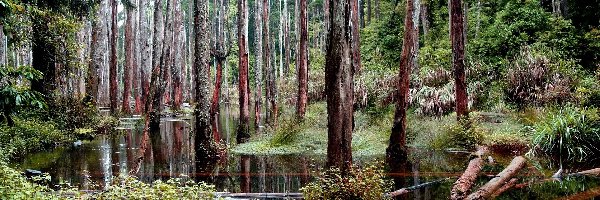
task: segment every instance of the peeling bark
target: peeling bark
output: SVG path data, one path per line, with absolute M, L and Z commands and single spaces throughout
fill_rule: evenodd
M 455 88 L 456 110 L 458 120 L 468 119 L 468 106 L 467 89 L 465 71 L 465 32 L 463 3 L 462 0 L 450 0 L 450 36 L 452 47 L 452 65 L 454 70 Z

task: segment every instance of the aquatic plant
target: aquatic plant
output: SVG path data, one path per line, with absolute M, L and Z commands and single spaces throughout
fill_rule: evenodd
M 540 150 L 551 155 L 556 155 L 567 160 L 584 161 L 589 158 L 594 158 L 600 155 L 600 149 L 597 144 L 600 144 L 600 117 L 597 109 L 593 109 L 579 108 L 572 105 L 569 105 L 549 112 L 546 116 L 537 123 L 532 126 L 533 133 L 532 142 L 535 147 Z M 535 154 L 535 151 L 530 152 Z
M 392 186 L 390 181 L 384 179 L 384 174 L 381 168 L 374 166 L 370 166 L 362 168 L 353 166 L 348 175 L 342 175 L 342 172 L 338 169 L 334 169 L 328 170 L 320 174 L 315 181 L 308 184 L 304 187 L 301 190 L 307 200 L 327 199 L 332 200 L 344 200 L 348 199 L 361 200 L 377 200 L 384 199 L 383 194 L 387 192 L 391 191 Z

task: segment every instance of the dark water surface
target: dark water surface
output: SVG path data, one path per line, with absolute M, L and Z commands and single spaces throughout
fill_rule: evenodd
M 180 118 L 162 118 L 160 136 L 145 153 L 136 176 L 145 182 L 178 178 L 205 181 L 216 185 L 218 192 L 274 193 L 299 192 L 300 188 L 312 180 L 324 166 L 325 155 L 250 156 L 238 155 L 226 155 L 215 165 L 201 160 L 197 162 L 194 157 L 193 132 L 190 127 L 192 121 L 187 117 Z M 142 138 L 141 121 L 137 118 L 122 118 L 118 133 L 111 136 L 100 136 L 91 141 L 85 141 L 79 146 L 61 147 L 49 152 L 42 152 L 29 155 L 15 167 L 22 169 L 33 169 L 48 173 L 52 176 L 51 185 L 70 184 L 85 190 L 97 190 L 106 188 L 115 176 L 127 175 L 136 164 L 136 159 Z M 409 162 L 404 163 L 397 169 L 386 169 L 388 177 L 395 181 L 395 189 L 460 175 L 465 169 L 470 157 L 468 153 L 460 152 L 441 152 L 412 149 Z M 573 194 L 594 187 L 600 186 L 600 181 L 593 178 L 574 178 L 563 182 L 544 184 L 537 184 L 519 189 L 512 190 L 504 194 L 501 199 L 547 199 Z M 524 171 L 524 180 L 533 182 L 550 176 L 558 169 L 558 165 L 550 160 L 533 159 Z M 411 199 L 447 199 L 454 179 L 436 185 L 419 189 L 403 198 Z M 481 176 L 476 184 L 482 185 L 503 169 L 514 156 L 509 154 L 491 156 L 496 164 L 486 165 L 482 173 L 489 176 Z M 220 136 L 223 143 L 231 144 L 235 139 L 235 118 L 221 117 Z M 368 164 L 383 160 L 383 155 L 370 158 L 355 158 L 355 162 L 360 165 Z M 598 167 L 599 163 L 586 163 L 589 165 L 580 168 Z

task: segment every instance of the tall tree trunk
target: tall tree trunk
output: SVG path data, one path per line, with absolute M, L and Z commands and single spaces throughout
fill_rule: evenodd
M 6 63 L 6 53 L 7 47 L 6 49 L 7 44 L 4 33 L 4 27 L 3 22 L 0 22 L 0 66 L 5 65 Z
M 276 124 L 277 112 L 277 108 L 274 97 L 275 95 L 275 83 L 273 73 L 273 68 L 271 60 L 271 48 L 270 43 L 271 39 L 269 31 L 269 20 L 270 16 L 269 14 L 270 4 L 270 0 L 263 0 L 263 45 L 263 61 L 265 65 L 267 72 L 267 85 L 266 89 L 267 107 L 267 123 L 272 126 Z
M 352 60 L 352 64 L 356 72 L 360 72 L 361 70 L 360 48 L 360 41 L 359 12 L 358 8 L 359 0 L 350 0 L 351 11 L 350 15 L 351 19 L 351 38 Z
M 118 36 L 117 17 L 117 0 L 112 0 L 112 4 L 111 21 L 111 25 L 110 56 L 109 79 L 109 85 L 110 105 L 111 113 L 115 114 L 117 110 L 118 105 L 117 104 L 118 91 L 117 82 L 117 40 Z
M 225 63 L 228 52 L 227 46 L 224 41 L 227 33 L 225 28 L 227 23 L 226 16 L 226 6 L 227 2 L 225 0 L 215 1 L 216 8 L 214 12 L 218 12 L 215 18 L 215 32 L 214 30 L 215 38 L 214 45 L 212 51 L 216 65 L 216 74 L 215 85 L 212 97 L 210 115 L 211 113 L 211 124 L 213 132 L 214 137 L 217 142 L 221 139 L 219 137 L 218 120 L 218 114 L 220 110 L 220 102 L 222 82 L 222 75 L 223 61 Z
M 130 106 L 129 104 L 131 96 L 132 82 L 132 75 L 134 68 L 135 70 L 134 63 L 134 56 L 133 58 L 134 50 L 134 43 L 135 39 L 133 36 L 133 26 L 134 28 L 133 19 L 133 8 L 129 8 L 126 6 L 126 18 L 127 16 L 125 27 L 125 55 L 124 78 L 124 84 L 122 108 L 122 112 L 125 114 L 130 114 L 131 112 Z
M 103 23 L 101 22 L 103 10 L 101 6 L 98 10 L 96 17 L 92 19 L 92 31 L 90 49 L 90 61 L 88 67 L 88 75 L 87 79 L 86 92 L 87 96 L 91 98 L 90 102 L 94 105 L 96 105 L 98 101 L 99 92 L 98 87 L 100 80 L 100 73 L 102 61 L 102 56 L 104 53 L 101 48 L 101 42 L 100 38 L 103 27 Z
M 283 73 L 287 78 L 288 72 L 289 74 L 290 56 L 290 41 L 289 37 L 290 25 L 290 19 L 289 14 L 287 1 L 285 0 L 283 1 L 284 5 L 283 4 L 284 25 L 283 35 L 284 41 L 284 54 L 285 59 L 283 68 Z
M 353 108 L 354 101 L 353 84 L 354 67 L 352 61 L 350 19 L 350 8 L 349 1 L 339 0 L 329 0 L 331 18 L 330 19 L 330 31 L 328 37 L 325 74 L 327 101 L 328 125 L 327 166 L 341 169 L 344 174 L 348 173 L 352 163 L 352 159 L 351 142 L 354 123 Z
M 145 9 L 149 6 L 149 0 L 140 0 L 140 25 L 139 38 L 141 41 L 142 49 L 140 53 L 141 61 L 140 65 L 141 89 L 141 100 L 140 104 L 141 106 L 140 111 L 147 113 L 147 108 L 149 96 L 150 86 L 149 68 L 151 70 L 153 66 L 152 61 L 153 63 L 152 43 L 152 39 L 157 37 L 151 35 L 150 28 L 149 17 Z
M 296 109 L 298 119 L 303 119 L 305 114 L 308 100 L 307 94 L 308 92 L 308 38 L 307 5 L 307 0 L 300 0 L 300 44 L 299 55 L 297 59 L 299 60 L 299 65 L 297 74 L 298 76 L 298 89 Z
M 327 37 L 328 35 L 330 18 L 329 2 L 330 1 L 326 0 L 323 3 L 323 14 L 324 20 L 323 22 L 324 28 L 323 34 L 324 32 L 324 38 L 325 44 L 328 39 Z M 326 50 L 325 46 L 327 45 L 323 45 L 322 51 L 324 52 Z
M 393 123 L 392 132 L 390 136 L 389 145 L 386 151 L 387 155 L 388 163 L 392 164 L 406 159 L 406 124 L 408 101 L 409 95 L 411 67 L 413 67 L 417 61 L 416 52 L 418 50 L 419 30 L 419 10 L 420 5 L 419 0 L 407 0 L 406 5 L 406 14 L 405 16 L 403 46 L 401 54 L 401 60 L 399 74 L 399 81 L 397 84 L 397 88 L 396 109 Z
M 163 9 L 164 9 L 162 0 L 156 0 L 154 4 L 154 16 L 153 45 L 152 68 L 151 80 L 150 85 L 151 87 L 148 95 L 148 99 L 146 103 L 146 112 L 149 119 L 147 121 L 149 128 L 150 132 L 155 132 L 159 130 L 160 120 L 160 105 L 163 88 L 162 87 L 164 83 L 164 78 L 163 74 L 167 66 L 162 65 L 161 61 L 163 56 L 162 54 L 163 34 L 164 30 L 163 23 Z
M 458 120 L 468 118 L 468 105 L 467 90 L 465 72 L 465 53 L 464 18 L 464 14 L 462 0 L 450 0 L 450 20 L 451 24 L 450 31 L 450 35 L 452 47 L 452 63 L 454 71 L 455 87 L 456 111 Z
M 255 21 L 255 46 L 256 50 L 255 59 L 255 96 L 254 94 L 255 102 L 254 124 L 257 132 L 260 132 L 261 120 L 262 94 L 262 87 L 263 79 L 262 81 L 263 63 L 263 43 L 262 30 L 263 26 L 262 15 L 262 0 L 256 0 Z
M 141 53 L 143 50 L 142 44 L 143 46 L 142 38 L 144 37 L 141 33 L 141 24 L 143 19 L 141 17 L 141 10 L 145 10 L 145 7 L 142 7 L 143 0 L 138 0 L 136 3 L 137 8 L 136 9 L 136 17 L 134 18 L 135 22 L 134 36 L 135 40 L 134 56 L 135 60 L 134 66 L 135 68 L 134 72 L 135 74 L 133 80 L 133 86 L 135 103 L 135 107 L 134 114 L 141 114 L 143 109 L 142 102 L 142 89 L 143 79 L 141 75 L 142 68 L 144 67 L 142 62 Z
M 248 57 L 247 22 L 248 15 L 247 2 L 246 0 L 238 0 L 238 38 L 239 60 L 239 82 L 238 89 L 239 95 L 240 117 L 240 121 L 238 125 L 237 134 L 237 142 L 239 143 L 246 142 L 249 137 L 249 95 L 250 97 L 248 79 L 249 68 Z
M 194 48 L 195 46 L 193 67 L 195 70 L 195 95 L 194 99 L 197 104 L 194 111 L 195 121 L 195 147 L 197 159 L 215 158 L 217 157 L 216 148 L 210 127 L 209 104 L 209 69 L 210 65 L 209 56 L 210 56 L 209 47 L 210 40 L 208 22 L 208 0 L 194 0 Z
M 182 45 L 183 25 L 183 20 L 181 8 L 181 2 L 176 0 L 175 2 L 174 19 L 173 21 L 174 25 L 174 32 L 173 53 L 174 51 L 173 60 L 172 70 L 173 86 L 173 104 L 172 108 L 175 110 L 180 110 L 183 99 L 183 95 L 182 72 L 184 68 L 183 61 L 182 63 L 183 57 Z

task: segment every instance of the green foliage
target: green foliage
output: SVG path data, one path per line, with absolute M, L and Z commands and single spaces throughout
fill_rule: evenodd
M 435 144 L 440 147 L 449 148 L 458 148 L 475 149 L 476 145 L 481 144 L 485 130 L 481 128 L 476 120 L 469 120 L 465 121 L 460 121 L 443 127 L 443 132 L 441 137 L 436 138 Z
M 279 125 L 274 131 L 274 135 L 272 139 L 271 140 L 271 145 L 273 146 L 277 146 L 288 145 L 295 141 L 297 138 L 299 134 L 305 127 L 305 123 L 300 121 L 295 118 L 290 118 L 292 119 L 286 119 L 280 120 Z
M 205 199 L 209 200 L 214 199 L 215 185 L 209 185 L 203 182 L 196 183 L 192 181 L 186 181 L 179 179 L 171 179 L 165 182 L 158 180 L 151 184 L 144 183 L 133 177 L 121 177 L 114 179 L 112 185 L 106 190 L 94 195 L 93 199 L 163 199 L 167 200 L 184 199 Z
M 65 131 L 60 131 L 54 123 L 40 120 L 34 118 L 30 118 L 26 120 L 18 118 L 15 118 L 15 125 L 11 127 L 0 125 L 0 148 L 3 152 L 3 156 L 10 157 L 19 157 L 31 152 L 38 151 L 54 147 L 58 144 L 64 143 L 74 140 L 73 136 L 69 135 Z
M 574 94 L 580 105 L 588 107 L 596 107 L 600 106 L 600 82 L 594 77 L 587 77 L 581 80 L 580 80 Z
M 348 199 L 363 200 L 375 200 L 384 199 L 383 194 L 390 191 L 392 187 L 391 183 L 383 178 L 385 177 L 383 170 L 375 166 L 363 167 L 362 169 L 354 166 L 347 175 L 343 175 L 339 169 L 332 169 L 322 173 L 315 181 L 308 184 L 300 190 L 304 193 L 305 199 L 310 200 L 324 199 L 335 200 L 344 200 Z
M 51 193 L 52 190 L 45 186 L 39 185 L 30 181 L 46 181 L 50 179 L 48 175 L 44 175 L 40 177 L 36 177 L 31 180 L 29 180 L 21 173 L 12 168 L 8 167 L 4 161 L 0 161 L 0 199 L 59 199 L 56 194 Z
M 551 111 L 542 119 L 537 123 L 532 126 L 534 132 L 532 140 L 534 147 L 548 154 L 559 156 L 565 160 L 584 161 L 590 158 L 595 158 L 600 154 L 600 150 L 597 146 L 600 142 L 600 117 L 597 109 L 593 109 L 579 108 L 572 105 L 568 105 Z
M 2 66 L 0 69 L 0 115 L 6 119 L 9 126 L 12 126 L 12 121 L 11 116 L 23 109 L 40 109 L 46 107 L 42 97 L 38 92 L 32 91 L 24 84 L 18 84 L 22 81 L 33 81 L 41 78 L 41 73 L 31 67 L 27 66 L 14 67 L 10 66 Z

